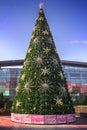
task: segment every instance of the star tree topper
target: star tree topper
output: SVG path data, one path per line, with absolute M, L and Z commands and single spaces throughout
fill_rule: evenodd
M 40 9 L 43 9 L 43 5 L 45 4 L 41 3 L 39 5 Z

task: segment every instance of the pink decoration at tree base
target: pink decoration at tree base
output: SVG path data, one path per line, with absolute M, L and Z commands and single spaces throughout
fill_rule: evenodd
M 44 124 L 44 115 L 32 115 L 31 120 L 32 120 L 32 124 Z
M 44 115 L 44 120 L 45 118 L 44 123 L 45 124 L 56 124 L 56 115 Z
M 24 123 L 31 123 L 31 115 L 29 114 L 22 114 L 21 117 L 21 122 Z
M 74 122 L 76 120 L 75 115 L 76 114 L 67 114 L 67 123 Z
M 67 121 L 66 118 L 67 120 L 67 115 L 65 114 L 61 115 L 57 115 L 57 124 L 64 123 L 68 122 Z
M 31 114 L 21 114 L 11 113 L 11 120 L 15 122 L 23 123 L 36 124 L 54 124 L 69 123 L 74 122 L 76 120 L 75 115 L 76 114 L 70 114 L 56 115 L 45 115 Z
M 17 114 L 11 113 L 11 120 L 17 122 L 21 122 L 21 117 L 22 115 L 21 114 Z

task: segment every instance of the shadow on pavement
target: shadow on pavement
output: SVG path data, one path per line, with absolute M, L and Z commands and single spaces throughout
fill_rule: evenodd
M 73 125 L 87 125 L 87 117 L 79 117 L 75 119 L 77 120 L 73 123 L 70 124 Z
M 49 128 L 50 127 L 46 128 L 37 128 L 33 127 L 35 128 L 31 127 L 33 128 L 27 127 L 28 128 L 24 127 L 17 128 L 13 127 L 0 127 L 0 130 L 87 130 L 87 128 L 55 128 L 57 127 Z M 62 127 L 62 126 L 61 125 L 61 127 Z

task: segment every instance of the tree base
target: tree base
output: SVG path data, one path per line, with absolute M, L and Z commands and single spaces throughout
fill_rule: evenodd
M 11 113 L 11 120 L 15 122 L 23 123 L 36 124 L 57 124 L 66 123 L 70 123 L 76 121 L 75 114 L 70 114 L 56 115 L 44 115 L 30 114 L 21 114 Z

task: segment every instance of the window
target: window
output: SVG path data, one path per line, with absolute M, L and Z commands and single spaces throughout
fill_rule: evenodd
M 87 78 L 83 78 L 82 81 L 82 85 L 87 85 Z

